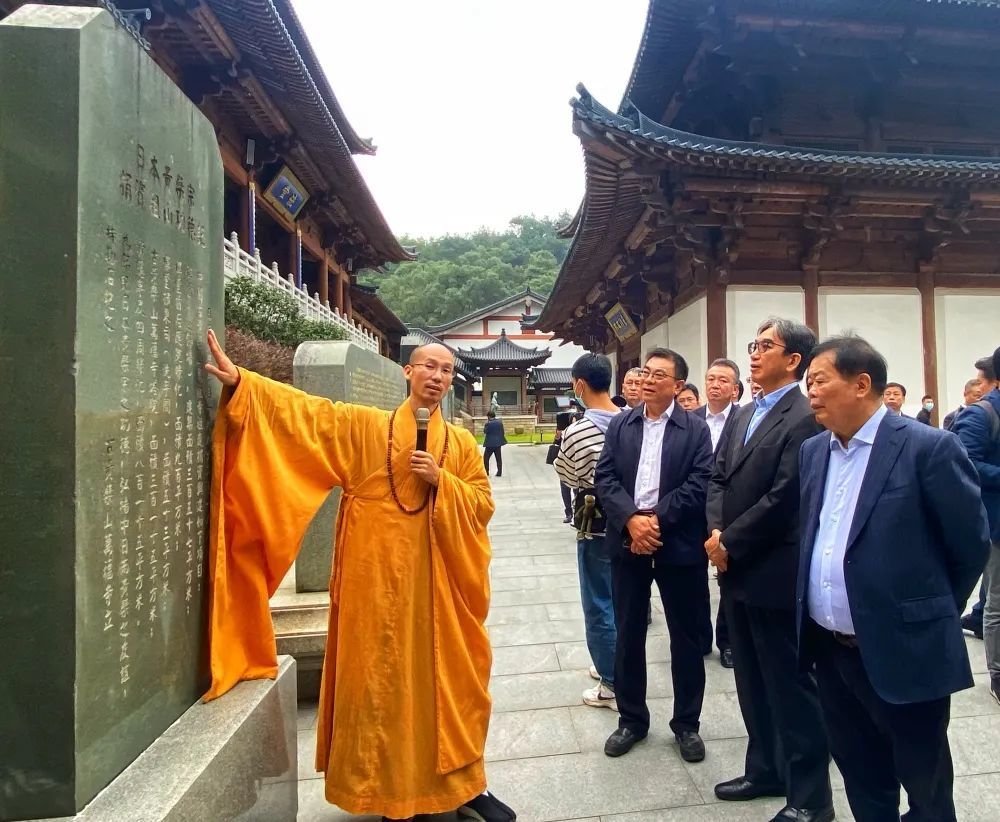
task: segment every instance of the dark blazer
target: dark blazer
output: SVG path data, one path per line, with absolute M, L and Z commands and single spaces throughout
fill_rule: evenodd
M 954 423 L 953 431 L 959 438 L 966 449 L 978 473 L 982 492 L 982 500 L 987 512 L 993 542 L 1000 542 L 1000 441 L 993 439 L 990 420 L 985 409 L 974 404 L 963 410 Z M 1000 415 L 1000 389 L 993 389 L 983 397 Z
M 503 446 L 507 444 L 504 427 L 500 420 L 496 419 L 486 421 L 484 428 L 484 448 L 495 448 Z
M 959 619 L 965 604 L 984 567 L 989 549 L 989 537 L 976 471 L 955 435 L 905 418 L 887 415 L 878 428 L 849 534 L 844 568 L 848 599 L 862 661 L 873 688 L 887 702 L 901 704 L 933 700 L 974 685 Z M 814 651 L 810 637 L 820 630 L 808 615 L 808 580 L 830 458 L 830 434 L 824 433 L 807 440 L 800 451 L 802 540 L 797 589 L 800 664 L 808 668 Z
M 688 565 L 707 562 L 703 544 L 707 536 L 705 524 L 705 507 L 707 487 L 712 465 L 711 438 L 707 424 L 675 403 L 673 411 L 666 424 L 661 460 L 659 500 L 654 509 L 659 520 L 663 546 L 655 555 L 657 562 L 674 565 Z M 643 437 L 644 404 L 616 415 L 610 423 L 595 473 L 595 484 L 607 517 L 607 533 L 621 535 L 616 544 L 623 550 L 627 535 L 626 522 L 639 510 L 634 501 L 635 483 Z
M 725 422 L 718 444 L 720 447 L 725 441 L 727 436 L 730 432 L 740 408 L 739 406 L 734 404 Z M 707 405 L 700 406 L 692 412 L 694 414 L 707 423 Z
M 729 555 L 728 570 L 719 574 L 719 582 L 726 594 L 754 606 L 792 610 L 795 606 L 795 589 L 799 551 L 798 513 L 799 497 L 798 453 L 802 443 L 820 430 L 805 396 L 797 386 L 780 398 L 760 423 L 747 443 L 743 444 L 756 405 L 752 403 L 740 409 L 729 419 L 734 422 L 730 432 L 721 439 L 708 492 L 707 515 L 709 529 L 722 530 L 721 540 Z
M 953 430 L 954 424 L 957 420 L 957 416 L 964 410 L 965 406 L 963 405 L 947 414 L 944 418 L 942 424 L 942 429 L 949 431 Z

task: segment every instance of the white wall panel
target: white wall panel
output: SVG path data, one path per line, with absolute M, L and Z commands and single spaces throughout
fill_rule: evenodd
M 1000 344 L 1000 290 L 969 290 L 937 289 L 935 293 L 936 327 L 938 362 L 938 383 L 936 399 L 941 417 L 961 403 L 965 381 L 976 377 L 975 360 L 991 354 Z
M 707 365 L 707 299 L 702 297 L 672 315 L 668 323 L 668 335 L 669 347 L 682 355 L 687 362 L 691 378 L 700 388 Z
M 757 330 L 764 321 L 773 317 L 805 323 L 805 303 L 803 290 L 798 287 L 728 287 L 727 292 L 727 356 L 739 366 L 743 380 L 749 375 L 749 356 L 746 345 L 755 339 Z
M 669 347 L 669 323 L 668 319 L 662 319 L 659 324 L 648 330 L 642 336 L 640 342 L 640 359 L 644 360 L 648 351 L 652 348 L 659 347 Z
M 889 380 L 903 384 L 908 392 L 903 411 L 913 417 L 919 410 L 921 396 L 924 392 L 922 330 L 920 299 L 919 292 L 914 289 L 871 289 L 821 288 L 819 294 L 819 322 L 821 339 L 847 331 L 853 331 L 873 345 L 887 359 Z

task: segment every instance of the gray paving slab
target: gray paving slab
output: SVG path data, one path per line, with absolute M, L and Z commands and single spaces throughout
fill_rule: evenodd
M 492 672 L 494 676 L 499 676 L 557 671 L 561 669 L 555 646 L 551 644 L 540 644 L 538 645 L 498 646 L 493 648 L 493 663 Z
M 674 751 L 639 743 L 627 757 L 610 759 L 601 753 L 570 754 L 487 763 L 488 782 L 499 796 L 517 797 L 519 822 L 535 822 L 593 816 L 600 814 L 697 804 L 700 800 L 699 791 L 686 773 L 679 758 Z
M 530 604 L 543 604 L 578 601 L 580 596 L 578 586 L 558 588 L 542 588 L 514 591 L 492 591 L 492 607 L 502 607 L 511 605 Z
M 538 710 L 523 710 L 507 713 L 495 713 L 492 719 L 486 749 L 486 761 L 530 758 L 580 752 L 569 709 L 563 707 Z
M 554 644 L 563 670 L 581 669 L 588 669 L 592 663 L 585 639 L 575 642 L 562 642 Z M 662 662 L 669 662 L 669 644 L 663 641 L 661 636 L 649 636 L 646 642 L 646 655 L 647 663 Z
M 487 626 L 511 624 L 523 624 L 543 622 L 549 622 L 549 614 L 545 605 L 541 604 L 533 605 L 515 605 L 503 607 L 491 606 L 486 622 Z
M 521 822 L 572 820 L 578 822 L 747 822 L 770 819 L 784 803 L 778 798 L 745 803 L 719 803 L 714 796 L 714 784 L 742 773 L 747 739 L 737 703 L 733 673 L 719 665 L 717 652 L 705 660 L 706 692 L 701 724 L 708 755 L 703 763 L 689 764 L 681 761 L 668 725 L 672 706 L 668 640 L 660 597 L 652 595 L 654 622 L 646 639 L 651 735 L 626 756 L 614 760 L 603 755 L 603 742 L 618 724 L 616 712 L 582 705 L 582 691 L 594 684 L 586 672 L 591 663 L 585 644 L 573 532 L 562 523 L 561 499 L 551 467 L 544 464 L 545 448 L 507 448 L 504 477 L 493 480 L 497 510 L 490 528 L 494 552 L 492 576 L 493 605 L 488 624 L 495 657 L 491 685 L 494 705 L 486 756 L 490 788 L 514 807 Z M 977 686 L 953 696 L 950 735 L 956 775 L 955 795 L 961 822 L 995 822 L 1000 816 L 1000 707 L 990 697 L 982 642 L 970 636 L 966 640 Z M 325 802 L 321 775 L 312 772 L 316 710 L 314 705 L 299 708 L 300 822 L 341 822 L 349 816 Z M 837 820 L 853 820 L 838 770 L 830 765 Z M 714 616 L 719 594 L 714 579 L 710 584 Z M 435 817 L 435 821 L 454 822 L 454 815 Z

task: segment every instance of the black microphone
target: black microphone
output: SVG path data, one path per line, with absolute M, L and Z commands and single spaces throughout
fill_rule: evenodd
M 426 408 L 418 408 L 415 413 L 416 421 L 416 446 L 415 450 L 419 451 L 426 452 L 427 448 L 427 437 L 430 415 L 430 411 Z

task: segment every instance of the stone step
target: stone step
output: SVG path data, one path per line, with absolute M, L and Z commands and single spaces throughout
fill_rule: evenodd
M 297 605 L 286 602 L 295 597 L 287 597 L 284 604 L 270 608 L 274 627 L 278 654 L 286 654 L 296 659 L 298 687 L 298 702 L 317 700 L 319 693 L 321 673 L 325 651 L 329 613 L 328 600 L 322 604 L 315 602 L 315 597 L 307 604 Z M 304 594 L 303 599 L 309 600 L 309 596 Z

